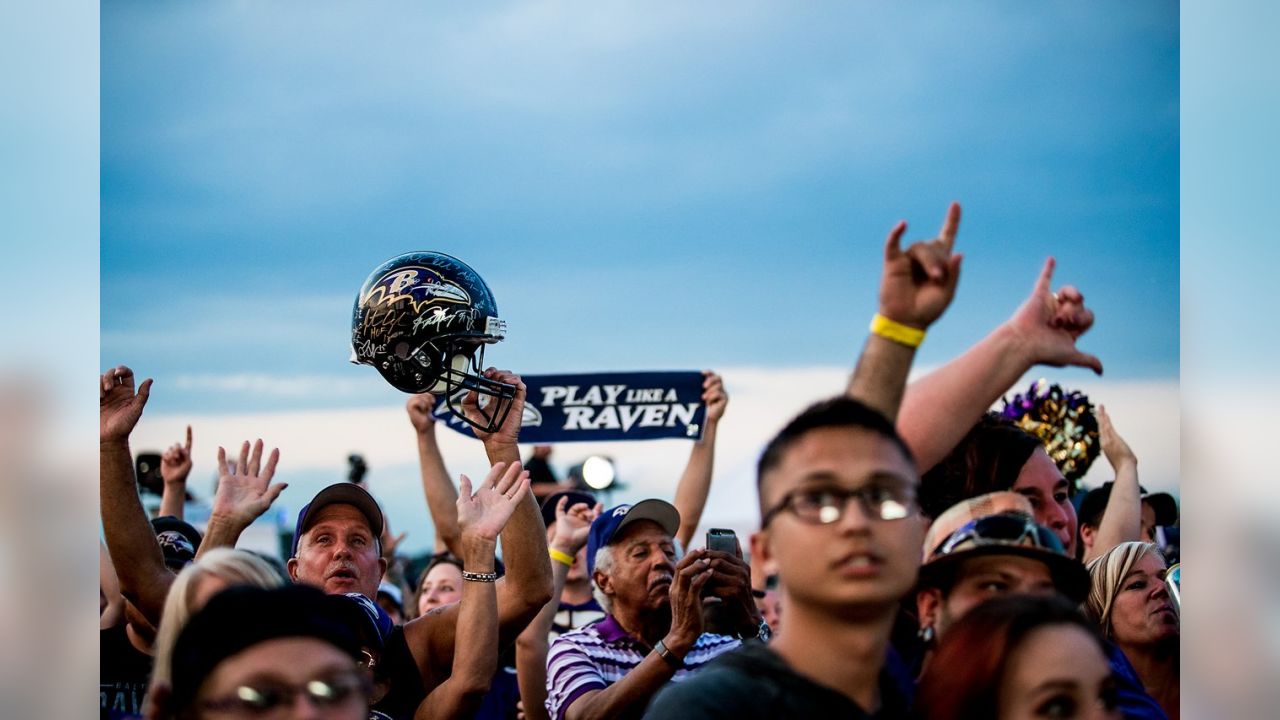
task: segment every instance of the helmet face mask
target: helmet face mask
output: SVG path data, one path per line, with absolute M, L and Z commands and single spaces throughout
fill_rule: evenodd
M 516 386 L 486 378 L 483 373 L 484 346 L 504 339 L 507 324 L 498 317 L 496 304 L 486 284 L 468 265 L 444 253 L 420 252 L 397 256 L 375 269 L 364 283 L 356 299 L 352 318 L 352 363 L 373 365 L 388 383 L 402 392 L 444 394 L 449 409 L 481 432 L 493 432 L 504 422 L 515 396 Z M 462 412 L 461 397 L 475 392 L 480 418 L 474 421 Z

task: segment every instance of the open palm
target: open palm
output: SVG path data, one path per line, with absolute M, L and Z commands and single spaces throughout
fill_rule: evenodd
M 457 506 L 458 522 L 463 535 L 490 540 L 496 540 L 509 519 L 529 491 L 529 476 L 518 462 L 513 464 L 499 463 L 494 465 L 480 486 L 473 491 L 471 480 L 465 475 L 461 476 Z

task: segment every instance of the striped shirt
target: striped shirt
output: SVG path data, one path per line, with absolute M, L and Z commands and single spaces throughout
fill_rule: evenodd
M 606 616 L 602 620 L 561 635 L 552 643 L 548 654 L 546 707 L 553 720 L 563 720 L 569 706 L 586 692 L 604 689 L 618 681 L 643 661 L 653 649 L 628 635 L 611 614 Z M 672 681 L 682 681 L 714 658 L 741 645 L 740 639 L 705 632 L 697 640 L 685 658 L 683 668 L 674 674 Z

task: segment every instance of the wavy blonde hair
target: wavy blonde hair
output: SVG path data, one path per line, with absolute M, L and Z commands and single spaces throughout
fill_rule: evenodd
M 1149 553 L 1160 555 L 1158 546 L 1152 543 L 1132 541 L 1120 544 L 1098 557 L 1092 560 L 1086 565 L 1091 579 L 1090 590 L 1084 604 L 1084 609 L 1087 616 L 1097 624 L 1106 639 L 1112 639 L 1111 615 L 1115 599 L 1125 578 L 1140 559 Z
M 179 573 L 171 586 L 164 605 L 162 619 L 158 629 L 154 646 L 155 656 L 151 687 L 170 684 L 170 669 L 172 650 L 179 634 L 196 610 L 192 605 L 200 582 L 207 576 L 215 576 L 230 585 L 245 585 L 267 588 L 281 587 L 289 582 L 272 565 L 262 558 L 248 551 L 223 547 L 209 550 Z

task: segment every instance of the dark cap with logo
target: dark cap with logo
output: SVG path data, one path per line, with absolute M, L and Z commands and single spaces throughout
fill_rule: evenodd
M 594 572 L 595 556 L 599 549 L 610 544 L 621 529 L 632 523 L 644 520 L 655 522 L 668 534 L 674 537 L 680 527 L 680 516 L 675 507 L 665 501 L 654 499 L 647 499 L 632 505 L 620 505 L 605 511 L 594 520 L 589 531 L 587 547 L 587 568 L 589 574 Z
M 384 523 L 382 511 L 371 495 L 360 486 L 347 482 L 341 482 L 329 486 L 320 491 L 311 502 L 304 506 L 299 513 L 292 543 L 291 556 L 296 557 L 300 540 L 315 518 L 324 507 L 337 504 L 345 504 L 353 506 L 365 516 L 374 539 L 380 544 Z
M 201 534 L 190 524 L 173 516 L 161 516 L 151 520 L 152 527 L 162 551 L 166 566 L 174 570 L 180 570 L 194 560 L 202 540 Z

